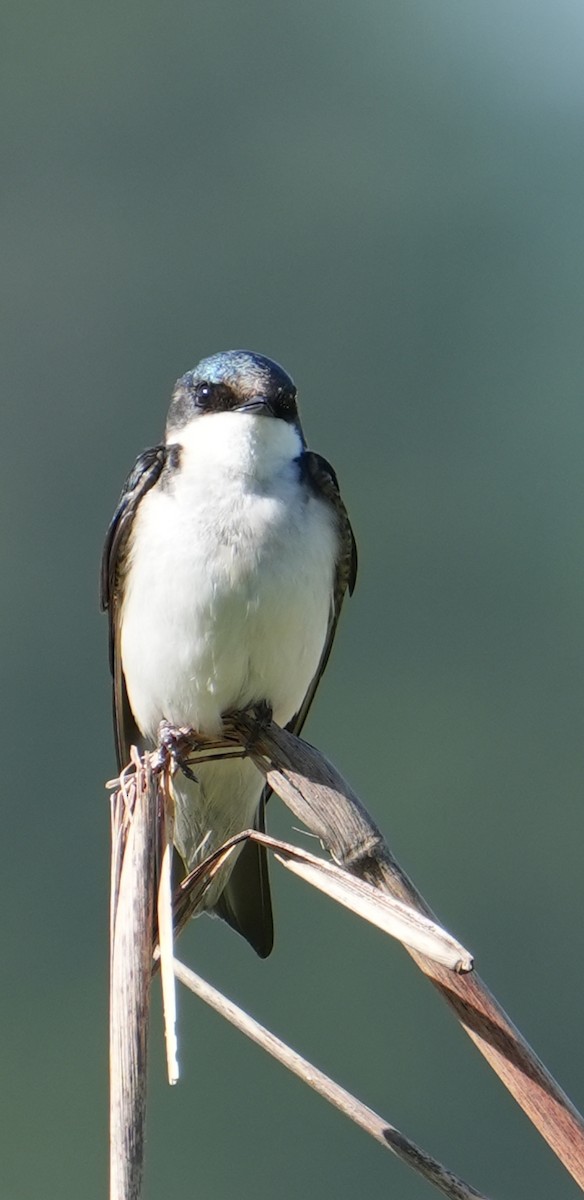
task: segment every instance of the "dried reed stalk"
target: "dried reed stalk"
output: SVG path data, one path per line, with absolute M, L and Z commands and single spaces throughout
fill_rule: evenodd
M 150 990 L 154 886 L 156 790 L 147 765 L 125 781 L 112 799 L 112 825 L 110 963 L 110 1200 L 139 1200 L 142 1182 L 146 1104 L 147 1045 Z
M 153 966 L 151 957 L 152 899 L 156 814 L 164 810 L 148 757 L 132 778 L 139 781 L 134 797 L 141 821 L 152 822 L 150 829 L 128 832 L 128 783 L 114 801 L 112 871 L 112 1190 L 109 1200 L 139 1200 L 145 1102 L 145 1023 L 148 1011 L 147 982 Z M 243 712 L 226 717 L 223 738 L 212 742 L 188 730 L 165 732 L 163 749 L 156 757 L 159 779 L 167 778 L 168 754 L 195 768 L 197 761 L 249 754 L 273 790 L 329 851 L 335 863 L 368 886 L 359 893 L 359 903 L 369 902 L 370 892 L 394 897 L 435 923 L 431 910 L 392 855 L 381 834 L 354 793 L 330 763 L 311 746 L 265 719 Z M 409 953 L 454 1010 L 459 1021 L 577 1182 L 584 1188 L 584 1121 L 476 974 L 465 974 L 471 963 L 464 948 L 454 971 L 409 946 Z M 203 981 L 193 976 L 188 985 L 298 1074 L 360 1124 L 406 1160 L 447 1195 L 458 1199 L 480 1196 L 403 1136 L 243 1013 Z M 222 857 L 234 848 L 228 844 L 191 876 L 174 899 L 175 926 L 180 929 L 198 904 L 209 879 Z M 115 1154 L 129 1156 L 130 1167 L 122 1171 L 114 1162 Z M 310 883 L 317 867 L 304 863 L 300 870 Z M 189 969 L 175 962 L 174 972 L 186 983 Z M 314 857 L 295 850 L 285 864 Z M 128 1004 L 128 987 L 136 988 L 136 997 Z M 132 899 L 132 878 L 139 894 Z M 129 1077 L 116 1081 L 115 1072 Z M 120 987 L 123 1003 L 114 993 Z
M 175 959 L 174 967 L 177 978 L 196 995 L 324 1098 L 382 1145 L 393 1153 L 451 1200 L 488 1200 L 485 1196 L 466 1183 L 429 1155 L 397 1129 L 295 1051 L 190 969 Z
M 226 732 L 246 747 L 269 784 L 291 810 L 319 838 L 337 864 L 431 917 L 433 912 L 392 855 L 382 835 L 351 788 L 319 751 L 272 723 L 257 724 L 249 713 L 236 713 L 226 725 Z M 456 974 L 410 948 L 409 953 L 452 1008 L 467 1033 L 565 1167 L 584 1191 L 584 1119 L 476 974 Z

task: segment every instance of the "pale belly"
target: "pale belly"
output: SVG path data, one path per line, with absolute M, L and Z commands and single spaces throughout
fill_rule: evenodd
M 141 732 L 154 743 L 161 719 L 210 733 L 219 732 L 223 712 L 267 700 L 278 723 L 285 726 L 299 708 L 321 659 L 330 613 L 337 539 L 328 508 L 315 498 L 294 506 L 285 490 L 281 496 L 213 497 L 188 509 L 182 496 L 171 494 L 142 501 L 137 537 L 148 546 L 148 556 L 138 555 L 131 564 L 123 614 L 122 661 L 131 706 Z M 213 763 L 197 769 L 198 784 L 189 783 L 183 775 L 176 776 L 177 819 L 176 844 L 190 866 L 231 835 L 252 825 L 262 790 L 262 779 L 249 761 Z

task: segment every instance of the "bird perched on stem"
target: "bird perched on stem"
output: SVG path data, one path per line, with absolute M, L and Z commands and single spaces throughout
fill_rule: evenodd
M 115 734 L 119 769 L 127 763 L 132 743 L 142 751 L 156 745 L 161 720 L 213 735 L 221 732 L 222 713 L 266 704 L 277 723 L 299 734 L 328 659 L 344 595 L 353 590 L 357 564 L 355 542 L 333 469 L 323 457 L 307 449 L 298 413 L 296 387 L 283 369 L 268 358 L 248 351 L 229 351 L 210 356 L 178 380 L 171 399 L 164 442 L 142 453 L 130 473 L 107 533 L 102 564 L 102 607 L 109 610 Z M 175 806 L 175 845 L 187 872 L 232 835 L 251 827 L 263 828 L 266 789 L 254 763 L 243 758 L 198 764 L 195 780 L 177 767 L 172 783 Z M 263 958 L 270 953 L 274 939 L 265 849 L 250 842 L 215 875 L 202 903 L 243 935 Z

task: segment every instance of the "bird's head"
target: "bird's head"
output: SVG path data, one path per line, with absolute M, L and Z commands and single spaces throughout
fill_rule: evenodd
M 265 356 L 244 350 L 219 352 L 203 360 L 178 380 L 174 389 L 167 421 L 167 440 L 194 420 L 215 413 L 231 412 L 250 413 L 281 420 L 299 427 L 299 421 L 295 385 L 283 368 Z

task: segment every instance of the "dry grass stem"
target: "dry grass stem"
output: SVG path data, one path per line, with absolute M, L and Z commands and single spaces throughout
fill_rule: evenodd
M 156 792 L 147 769 L 124 781 L 122 787 L 112 799 L 111 942 L 110 987 L 110 1200 L 139 1200 L 142 1181 L 146 1103 L 147 1040 L 150 992 L 155 844 L 154 840 Z M 136 793 L 136 779 L 143 784 Z
M 272 723 L 259 726 L 249 713 L 236 713 L 227 725 L 227 733 L 249 747 L 249 752 L 269 784 L 293 812 L 323 842 L 333 860 L 366 881 L 411 905 L 433 920 L 435 915 L 392 855 L 382 835 L 354 792 L 325 757 L 310 745 Z M 577 1183 L 584 1191 L 584 1121 L 578 1111 L 506 1014 L 476 972 L 464 975 L 453 973 L 414 950 L 408 952 L 454 1011 L 462 1026 Z
M 176 1027 L 176 992 L 173 966 L 174 946 L 172 908 L 172 864 L 174 815 L 168 773 L 163 772 L 158 790 L 159 808 L 159 860 L 157 902 L 159 957 L 161 977 L 168 1082 L 173 1086 L 179 1079 L 178 1050 Z
M 451 1200 L 488 1200 L 485 1196 L 460 1179 L 371 1109 L 363 1104 L 328 1076 L 292 1049 L 284 1042 L 186 966 L 175 959 L 174 968 L 177 978 L 188 988 L 249 1038 L 261 1047 L 352 1120 L 383 1146 L 392 1152 Z
M 434 921 L 426 917 L 412 907 L 383 892 L 332 863 L 298 847 L 253 830 L 248 830 L 233 837 L 200 864 L 181 884 L 175 898 L 175 929 L 182 929 L 198 905 L 202 892 L 215 872 L 234 849 L 247 839 L 258 842 L 274 852 L 277 861 L 300 878 L 403 944 L 420 952 L 454 971 L 471 971 L 473 964 L 473 958 L 466 949 Z
M 245 836 L 254 836 L 276 852 L 286 867 L 404 942 L 408 951 L 453 1010 L 470 1037 L 577 1182 L 584 1190 L 584 1122 L 578 1112 L 474 971 L 469 953 L 438 925 L 431 910 L 392 855 L 382 835 L 355 794 L 330 763 L 310 745 L 268 721 L 246 712 L 226 717 L 223 740 L 207 740 L 189 730 L 173 730 L 156 755 L 134 763 L 135 775 L 123 777 L 113 803 L 112 836 L 112 1190 L 109 1200 L 138 1200 L 143 1140 L 148 982 L 160 956 L 164 959 L 169 1077 L 177 1073 L 174 1037 L 174 994 L 169 985 L 170 972 L 380 1141 L 417 1169 L 448 1196 L 462 1198 L 480 1196 L 376 1115 L 173 958 L 172 925 L 177 934 L 198 905 L 213 874 Z M 190 875 L 173 897 L 171 914 L 169 852 L 172 840 L 172 814 L 161 783 L 172 769 L 204 760 L 245 755 L 251 757 L 269 785 L 330 853 L 333 865 L 291 845 L 249 831 L 232 839 Z M 159 907 L 162 953 L 157 949 L 152 967 L 152 895 L 155 871 L 154 833 L 158 811 L 158 832 L 163 848 Z M 134 1167 L 116 1175 L 115 1155 L 123 1155 Z M 129 818 L 137 796 L 138 828 Z

